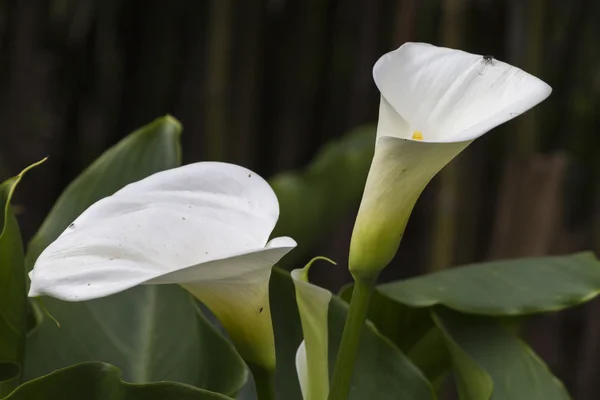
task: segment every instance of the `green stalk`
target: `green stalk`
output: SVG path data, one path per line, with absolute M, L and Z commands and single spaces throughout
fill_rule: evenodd
M 254 377 L 256 391 L 258 400 L 275 400 L 274 372 L 275 371 L 271 369 L 267 369 L 261 366 L 254 364 L 248 363 L 248 366 Z
M 363 279 L 356 279 L 350 306 L 338 352 L 332 380 L 331 389 L 329 395 L 328 400 L 346 400 L 350 391 L 351 382 L 352 378 L 361 335 L 366 318 L 373 289 L 375 285 L 376 279 L 365 280 Z

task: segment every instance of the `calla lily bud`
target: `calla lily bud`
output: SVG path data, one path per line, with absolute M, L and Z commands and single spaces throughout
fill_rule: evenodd
M 304 400 L 327 400 L 329 392 L 328 346 L 328 313 L 332 292 L 308 282 L 308 272 L 313 263 L 320 259 L 334 264 L 336 263 L 324 257 L 317 257 L 312 260 L 302 269 L 295 269 L 291 273 L 295 288 L 298 307 L 304 338 L 296 353 L 296 368 Z
M 495 127 L 525 112 L 549 96 L 551 88 L 541 80 L 517 68 L 498 60 L 488 60 L 482 56 L 422 43 L 408 43 L 378 59 L 373 70 L 373 76 L 381 95 L 375 152 L 352 236 L 349 260 L 349 268 L 355 279 L 374 279 L 395 256 L 413 207 L 422 191 L 432 178 L 449 162 L 473 141 Z

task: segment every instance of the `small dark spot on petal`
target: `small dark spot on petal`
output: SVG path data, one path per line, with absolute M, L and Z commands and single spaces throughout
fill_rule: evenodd
M 75 226 L 74 222 L 73 224 L 72 222 L 69 226 L 69 228 L 74 228 Z
M 114 257 L 110 257 L 112 258 L 109 258 L 109 260 L 114 260 Z
M 208 252 L 205 252 L 205 254 L 208 254 Z
M 185 220 L 185 217 L 182 217 L 182 220 Z
M 88 283 L 87 286 L 90 286 L 90 283 Z
M 251 174 L 248 174 L 249 179 L 251 176 Z
M 260 313 L 258 314 L 262 313 L 263 309 L 262 305 L 259 309 L 258 313 Z

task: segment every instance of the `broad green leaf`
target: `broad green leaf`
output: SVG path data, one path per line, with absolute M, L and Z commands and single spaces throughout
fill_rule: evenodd
M 93 301 L 70 303 L 44 297 L 43 301 L 49 312 L 60 322 L 60 327 L 38 312 L 39 325 L 28 336 L 24 377 L 31 379 L 74 364 L 87 361 L 101 361 L 110 363 L 121 369 L 125 380 L 137 383 L 170 380 L 189 384 L 229 395 L 238 391 L 247 378 L 246 366 L 227 340 L 213 329 L 200 313 L 188 292 L 176 285 L 154 285 L 136 287 L 122 293 Z M 180 163 L 179 139 L 181 128 L 178 122 L 170 117 L 161 118 L 133 133 L 105 153 L 78 177 L 62 194 L 29 247 L 28 259 L 31 267 L 39 253 L 61 233 L 79 213 L 98 200 L 113 193 L 127 184 L 162 170 L 177 167 Z
M 18 385 L 24 354 L 24 347 L 26 331 L 26 310 L 27 302 L 25 276 L 25 263 L 23 247 L 18 223 L 11 209 L 10 203 L 15 189 L 22 178 L 27 171 L 44 161 L 41 161 L 28 167 L 18 175 L 5 181 L 0 184 L 0 396 L 7 394 Z
M 444 336 L 453 362 L 459 392 L 461 400 L 566 400 L 570 398 L 563 385 L 552 374 L 544 363 L 528 346 L 491 318 L 465 315 L 442 308 L 434 310 L 433 318 Z
M 520 259 L 476 264 L 377 286 L 370 308 L 368 317 L 377 327 L 382 334 L 396 343 L 423 372 L 432 381 L 439 382 L 445 375 L 449 367 L 450 356 L 443 348 L 439 333 L 429 315 L 430 308 L 440 305 L 465 313 L 494 316 L 496 324 L 507 325 L 516 323 L 515 317 L 537 313 L 555 311 L 585 302 L 596 296 L 600 289 L 600 264 L 591 252 L 566 256 Z M 471 384 L 466 387 L 475 392 L 469 398 L 485 397 L 485 393 L 490 390 L 486 383 L 485 374 L 479 373 L 476 365 L 467 360 L 462 365 L 473 371 L 466 375 L 480 383 L 481 387 Z M 342 298 L 350 299 L 351 291 L 349 286 L 342 291 Z M 455 350 L 452 354 L 454 359 L 461 358 L 461 353 Z M 508 321 L 502 317 L 512 317 Z
M 434 325 L 429 310 L 425 308 L 411 308 L 396 302 L 374 291 L 371 300 L 368 313 L 368 318 L 376 327 L 381 334 L 396 344 L 436 387 L 442 383 L 450 368 L 450 358 L 438 329 Z M 342 289 L 340 296 L 349 303 L 352 297 L 352 284 Z
M 365 399 L 373 396 L 378 399 L 436 399 L 432 386 L 422 373 L 390 340 L 379 334 L 372 325 L 367 325 L 363 332 L 355 369 L 350 397 L 352 399 Z M 330 326 L 330 370 L 333 370 L 348 310 L 348 305 L 335 296 L 330 304 L 329 322 Z
M 592 253 L 579 253 L 573 255 L 522 259 L 490 262 L 455 268 L 406 280 L 380 285 L 376 288 L 383 296 L 409 307 L 420 308 L 441 305 L 464 313 L 497 316 L 515 316 L 560 310 L 586 302 L 597 296 L 600 291 L 600 263 Z
M 20 377 L 20 364 L 13 362 L 0 362 L 0 397 L 8 394 L 19 385 Z
M 434 388 L 439 389 L 447 376 L 451 369 L 451 360 L 450 355 L 446 348 L 443 336 L 441 332 L 437 327 L 433 327 L 406 353 L 408 357 L 422 372 L 433 384 Z
M 391 341 L 380 335 L 371 324 L 366 324 L 362 336 L 350 399 L 361 399 L 370 398 L 383 399 L 430 400 L 435 398 L 431 385 L 423 375 Z M 295 300 L 294 288 L 288 273 L 275 267 L 271 281 L 271 301 L 276 341 L 278 369 L 276 379 L 278 395 L 286 399 L 301 399 L 300 391 L 295 369 L 295 355 L 302 338 L 302 332 Z M 334 295 L 329 306 L 328 320 L 329 326 L 329 370 L 332 371 L 339 346 L 348 307 L 344 301 Z
M 52 314 L 60 323 L 60 329 L 47 317 L 28 337 L 25 370 L 25 378 L 29 380 L 67 366 L 86 361 L 104 361 L 121 368 L 125 380 L 140 383 L 168 380 L 180 382 L 230 395 L 238 391 L 248 377 L 244 364 L 233 347 L 200 313 L 193 298 L 188 292 L 176 285 L 154 285 L 137 287 L 113 296 L 81 303 L 70 303 L 44 298 L 44 303 Z
M 161 400 L 166 399 L 189 400 L 226 400 L 231 398 L 220 394 L 197 388 L 189 385 L 171 382 L 161 382 L 149 384 L 134 384 L 123 381 L 119 369 L 109 364 L 98 362 L 88 362 L 65 368 L 26 383 L 21 386 L 2 400 L 19 400 L 50 399 L 73 400 L 91 399 L 106 400 Z
M 391 339 L 402 351 L 407 352 L 423 338 L 434 326 L 433 322 L 427 309 L 413 308 L 398 303 L 374 290 L 370 303 L 368 315 L 368 319 L 373 322 L 379 331 L 385 336 Z M 345 301 L 349 303 L 352 297 L 352 292 L 353 284 L 344 287 L 339 294 Z
M 304 171 L 286 172 L 273 177 L 269 182 L 276 193 L 280 204 L 280 218 L 273 233 L 274 237 L 284 235 L 292 237 L 299 243 L 298 247 L 280 262 L 280 266 L 292 268 L 302 264 L 307 252 L 319 239 L 324 234 L 349 212 L 358 207 L 363 191 L 370 164 L 373 156 L 375 141 L 375 127 L 365 126 L 356 129 L 340 139 L 333 141 L 325 146 Z

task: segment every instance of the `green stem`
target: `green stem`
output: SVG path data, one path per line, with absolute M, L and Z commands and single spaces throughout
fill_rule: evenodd
M 360 342 L 360 338 L 367 315 L 370 299 L 375 283 L 376 279 L 368 280 L 356 279 L 350 306 L 338 352 L 329 395 L 328 400 L 346 400 L 350 391 L 351 382 L 354 370 L 354 366 Z
M 252 373 L 254 378 L 256 391 L 258 400 L 275 400 L 274 372 L 274 370 L 264 368 L 255 364 L 248 363 L 249 368 Z

